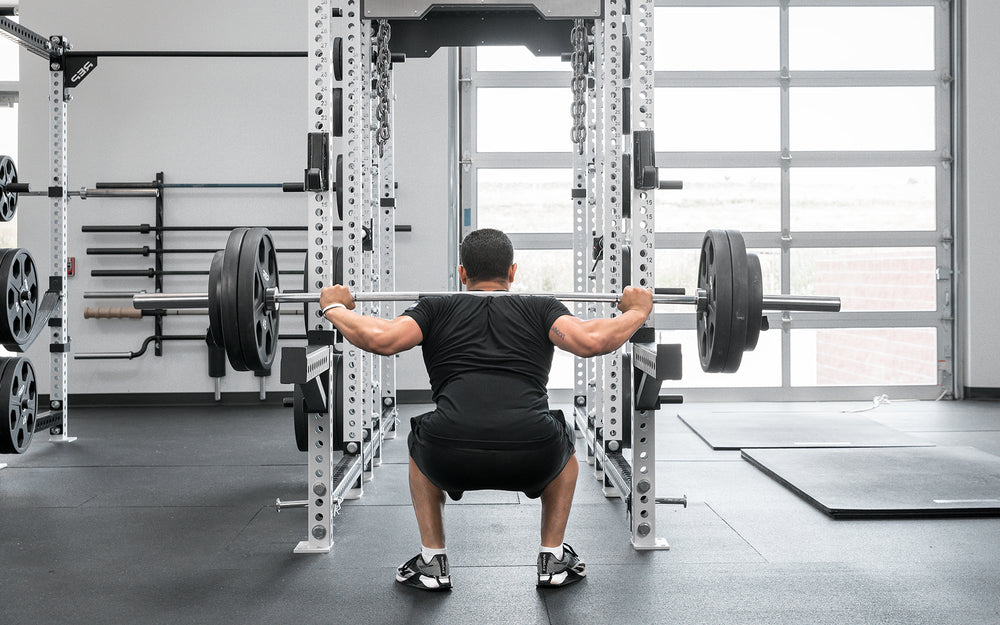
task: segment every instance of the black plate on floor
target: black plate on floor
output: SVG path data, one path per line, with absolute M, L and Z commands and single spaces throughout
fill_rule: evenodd
M 846 413 L 806 413 L 713 412 L 678 415 L 678 417 L 715 450 L 732 450 L 750 448 L 829 448 L 933 446 L 928 441 L 890 428 L 861 415 Z
M 743 458 L 826 514 L 836 519 L 904 517 L 1000 516 L 1000 458 L 970 447 L 931 447 L 924 448 L 812 449 L 756 449 L 742 451 Z

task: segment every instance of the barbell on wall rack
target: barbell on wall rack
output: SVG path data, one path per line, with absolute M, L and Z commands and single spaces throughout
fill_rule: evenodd
M 89 271 L 92 277 L 141 277 L 152 278 L 158 275 L 165 276 L 200 276 L 209 275 L 209 271 L 203 270 L 157 270 L 153 268 L 148 268 L 144 269 L 98 269 Z M 303 275 L 303 270 L 280 270 L 281 275 Z
M 126 352 L 100 352 L 78 353 L 74 354 L 74 360 L 96 360 L 125 359 L 129 360 L 140 357 L 145 354 L 150 344 L 156 341 L 205 341 L 207 337 L 203 334 L 154 335 L 146 337 L 138 350 Z M 304 340 L 306 335 L 282 335 L 280 339 L 287 340 Z M 260 373 L 267 370 L 261 370 L 256 373 Z
M 136 294 L 132 305 L 139 310 L 159 309 L 208 308 L 214 336 L 219 337 L 235 370 L 269 370 L 277 349 L 277 334 L 280 303 L 301 304 L 319 302 L 318 292 L 292 293 L 280 291 L 276 253 L 270 232 L 259 228 L 237 228 L 230 234 L 225 250 L 215 253 L 209 273 L 208 293 L 156 294 Z M 698 315 L 698 339 L 702 368 L 708 372 L 731 372 L 738 369 L 742 353 L 755 348 L 760 330 L 767 330 L 762 311 L 801 311 L 838 312 L 842 303 L 838 297 L 764 295 L 759 261 L 755 254 L 747 254 L 742 234 L 734 230 L 709 230 L 703 242 L 696 295 L 653 294 L 654 304 L 695 305 Z M 515 295 L 552 297 L 563 301 L 617 303 L 622 295 L 616 293 L 511 293 L 504 291 L 464 291 L 470 295 L 488 297 Z M 425 297 L 451 296 L 455 292 L 360 292 L 352 295 L 357 302 L 388 301 L 415 301 Z
M 136 225 L 85 225 L 81 227 L 81 231 L 87 233 L 138 233 L 167 232 L 201 232 L 222 231 L 229 232 L 240 226 L 163 226 L 159 227 L 148 224 L 140 224 Z M 276 231 L 307 231 L 307 226 L 266 226 L 267 230 Z M 412 232 L 412 225 L 395 225 L 395 232 Z M 335 231 L 341 231 L 344 227 L 336 225 L 331 228 Z M 265 226 L 251 226 L 255 227 L 265 227 Z
M 152 248 L 148 246 L 140 247 L 92 247 L 86 249 L 86 254 L 91 255 L 134 255 L 145 256 L 167 254 L 213 254 L 219 250 L 216 248 L 180 248 L 160 249 Z M 277 253 L 305 253 L 309 250 L 305 248 L 286 248 L 282 249 L 276 249 Z
M 145 317 L 166 316 L 201 316 L 209 314 L 207 309 L 184 309 L 162 310 L 139 310 L 132 307 L 84 307 L 84 319 L 140 319 Z M 304 311 L 295 309 L 281 309 L 280 314 L 284 316 L 302 316 Z

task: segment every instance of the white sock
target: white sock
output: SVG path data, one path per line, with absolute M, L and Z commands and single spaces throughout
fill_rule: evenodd
M 563 546 L 561 545 L 557 547 L 552 547 L 540 546 L 540 553 L 551 553 L 556 560 L 562 560 L 564 553 Z
M 429 564 L 432 559 L 437 555 L 446 555 L 446 549 L 444 548 L 439 549 L 429 548 L 425 546 L 421 545 L 421 558 L 425 564 Z

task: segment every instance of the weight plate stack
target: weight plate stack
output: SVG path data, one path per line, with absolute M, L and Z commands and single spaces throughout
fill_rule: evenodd
M 220 250 L 216 252 L 213 256 L 210 268 L 208 287 L 209 306 L 208 310 L 210 327 L 213 343 L 219 347 L 224 347 L 222 302 L 221 287 L 225 252 Z
M 219 289 L 220 295 L 221 313 L 223 340 L 230 363 L 235 371 L 248 371 L 247 366 L 243 356 L 242 345 L 240 337 L 241 329 L 237 316 L 239 268 L 240 256 L 243 240 L 249 228 L 237 228 L 230 232 L 223 258 L 223 267 Z
M 3 285 L 4 303 L 0 311 L 0 343 L 9 351 L 23 351 L 33 328 L 37 314 L 39 295 L 37 272 L 31 254 L 23 248 L 4 249 L 0 257 L 0 279 Z
M 269 232 L 263 228 L 255 228 L 247 231 L 241 247 L 239 262 L 236 311 L 244 361 L 248 369 L 256 372 L 269 370 L 277 352 L 279 317 L 279 306 L 267 307 L 266 296 L 268 289 L 280 289 L 275 247 Z
M 22 454 L 28 449 L 34 432 L 37 412 L 37 391 L 33 366 L 25 356 L 0 359 L 0 394 L 6 397 L 7 405 L 6 415 L 3 420 L 5 425 L 0 428 L 0 454 Z
M 0 155 L 0 187 L 2 187 L 2 192 L 0 192 L 0 222 L 9 222 L 15 217 L 18 200 L 18 193 L 7 189 L 9 185 L 17 182 L 17 171 L 14 161 L 8 156 L 4 155 Z
M 735 373 L 739 368 L 746 345 L 748 324 L 749 304 L 749 283 L 743 278 L 748 275 L 748 262 L 745 242 L 740 232 L 735 230 L 726 230 L 726 234 L 729 241 L 733 281 L 732 282 L 732 318 L 728 352 L 722 371 L 726 373 Z
M 697 332 L 700 360 L 703 371 L 711 373 L 722 372 L 727 359 L 731 333 L 733 298 L 732 285 L 733 284 L 731 249 L 728 236 L 724 230 L 708 230 L 703 241 L 699 265 L 698 288 L 706 291 L 706 307 L 697 313 Z
M 747 257 L 749 296 L 749 312 L 747 322 L 747 333 L 745 351 L 753 351 L 757 345 L 763 322 L 763 299 L 762 272 L 759 257 L 751 252 Z

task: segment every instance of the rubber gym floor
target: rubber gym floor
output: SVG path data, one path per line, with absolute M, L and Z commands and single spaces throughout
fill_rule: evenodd
M 360 500 L 346 502 L 335 523 L 334 550 L 326 555 L 296 555 L 291 552 L 307 528 L 305 510 L 274 511 L 273 501 L 305 498 L 304 458 L 294 447 L 290 410 L 277 407 L 247 407 L 74 409 L 71 424 L 74 443 L 54 445 L 41 434 L 25 455 L 0 457 L 9 466 L 0 472 L 0 621 L 3 625 L 93 623 L 504 623 L 601 624 L 605 623 L 804 624 L 886 623 L 942 625 L 1000 623 L 1000 518 L 924 519 L 843 521 L 830 519 L 741 458 L 739 451 L 712 451 L 675 413 L 718 409 L 719 405 L 694 404 L 664 408 L 657 418 L 657 495 L 689 497 L 690 507 L 657 506 L 657 533 L 671 543 L 670 551 L 636 552 L 630 546 L 623 503 L 604 496 L 584 461 L 567 538 L 588 564 L 588 579 L 570 588 L 541 591 L 534 588 L 534 565 L 538 542 L 539 504 L 513 492 L 477 492 L 445 508 L 454 591 L 442 594 L 423 593 L 393 583 L 394 568 L 420 549 L 407 493 L 405 436 L 408 418 L 426 407 L 401 405 L 400 437 L 386 443 L 384 460 Z M 884 405 L 864 415 L 939 445 L 968 445 L 1000 456 L 1000 404 L 987 402 L 922 402 Z M 751 404 L 726 409 L 841 411 L 843 404 Z

